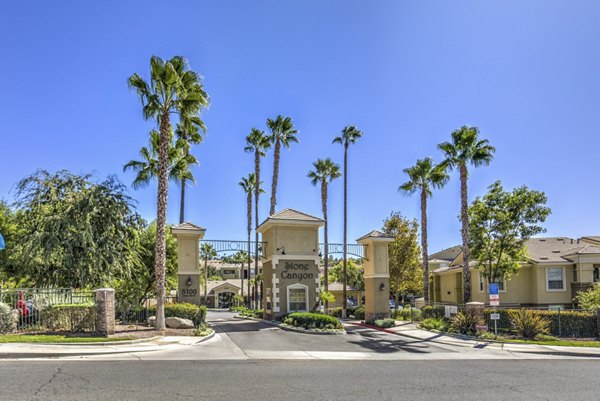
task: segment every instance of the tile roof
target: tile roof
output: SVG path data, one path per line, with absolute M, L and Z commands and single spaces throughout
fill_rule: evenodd
M 322 219 L 296 210 L 295 209 L 287 208 L 270 216 L 269 218 L 274 219 L 296 220 L 309 221 L 322 222 Z
M 394 237 L 388 235 L 378 230 L 372 230 L 372 231 L 365 235 L 364 235 L 356 240 L 357 241 L 368 238 L 386 238 L 393 239 Z
M 332 282 L 328 284 L 328 290 L 331 291 L 342 291 L 343 289 L 343 284 L 338 282 Z M 346 286 L 348 292 L 349 291 L 363 291 L 349 285 Z
M 228 284 L 239 289 L 241 288 L 241 279 L 226 279 L 228 280 L 211 281 L 207 281 L 207 290 L 209 294 L 216 288 L 217 288 L 226 284 Z M 203 296 L 203 290 L 201 287 L 201 292 Z
M 173 229 L 177 229 L 184 230 L 188 229 L 189 230 L 205 230 L 205 228 L 199 226 L 189 222 L 186 222 L 172 226 Z
M 458 245 L 457 245 L 429 255 L 428 257 L 430 260 L 435 259 L 437 259 L 447 261 L 452 261 L 460 254 L 462 250 L 462 246 Z

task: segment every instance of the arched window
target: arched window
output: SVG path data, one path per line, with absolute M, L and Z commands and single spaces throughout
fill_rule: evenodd
M 308 286 L 301 284 L 295 284 L 287 287 L 287 312 L 304 312 L 308 311 Z

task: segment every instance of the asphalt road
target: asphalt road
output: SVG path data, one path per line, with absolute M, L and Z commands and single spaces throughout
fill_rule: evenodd
M 241 400 L 245 401 L 262 400 L 455 400 L 595 400 L 599 398 L 596 384 L 600 375 L 600 362 L 588 360 L 533 361 L 529 360 L 477 361 L 319 361 L 291 360 L 260 361 L 247 360 L 243 361 L 126 361 L 68 362 L 64 361 L 24 362 L 1 362 L 0 367 L 0 400 Z

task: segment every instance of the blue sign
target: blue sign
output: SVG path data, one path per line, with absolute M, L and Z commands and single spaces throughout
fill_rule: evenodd
M 0 234 L 0 250 L 4 249 L 5 247 L 5 241 L 1 233 Z
M 490 283 L 489 286 L 489 294 L 492 295 L 499 295 L 499 284 L 497 283 Z

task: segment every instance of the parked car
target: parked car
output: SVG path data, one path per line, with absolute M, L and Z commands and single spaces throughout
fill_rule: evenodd
M 394 299 L 390 299 L 389 301 L 389 305 L 390 309 L 395 309 L 396 306 L 395 301 Z
M 348 298 L 347 301 L 347 306 L 350 307 L 357 307 L 357 303 L 356 300 L 352 299 L 353 298 Z

